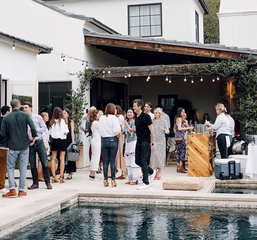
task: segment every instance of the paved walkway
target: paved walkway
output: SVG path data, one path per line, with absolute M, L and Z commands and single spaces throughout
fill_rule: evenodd
M 137 185 L 131 186 L 125 184 L 126 180 L 117 180 L 118 185 L 115 189 L 110 186 L 105 188 L 103 186 L 103 174 L 96 174 L 101 179 L 98 181 L 89 180 L 89 168 L 78 169 L 71 180 L 66 180 L 64 184 L 57 183 L 52 184 L 53 188 L 52 190 L 47 190 L 44 182 L 40 182 L 39 189 L 31 190 L 26 190 L 28 194 L 26 197 L 14 198 L 0 198 L 0 237 L 7 231 L 18 228 L 21 226 L 28 224 L 28 221 L 35 221 L 35 220 L 62 208 L 65 202 L 69 204 L 71 200 L 77 202 L 78 196 L 91 197 L 121 199 L 125 200 L 131 198 L 141 201 L 149 201 L 150 199 L 171 201 L 175 204 L 174 200 L 184 200 L 184 204 L 188 204 L 188 200 L 197 201 L 214 201 L 214 207 L 216 203 L 222 201 L 229 206 L 231 201 L 248 202 L 252 202 L 256 208 L 257 204 L 257 199 L 256 195 L 217 194 L 208 193 L 214 185 L 216 180 L 214 176 L 208 177 L 206 178 L 202 177 L 204 184 L 203 188 L 197 191 L 185 191 L 163 190 L 162 185 L 163 181 L 172 177 L 181 178 L 191 178 L 186 175 L 188 174 L 176 173 L 176 165 L 169 165 L 162 173 L 162 180 L 155 180 L 150 185 L 149 189 L 142 190 L 140 191 L 136 189 Z M 242 180 L 232 180 L 235 182 L 254 182 L 248 179 L 244 179 Z M 29 187 L 32 183 L 32 179 L 27 180 Z M 6 181 L 6 185 L 8 188 L 8 181 Z

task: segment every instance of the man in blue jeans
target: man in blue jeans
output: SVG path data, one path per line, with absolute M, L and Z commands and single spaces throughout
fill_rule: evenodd
M 135 114 L 136 112 L 135 120 L 137 139 L 135 154 L 135 160 L 136 164 L 140 166 L 142 168 L 143 172 L 143 184 L 136 189 L 141 190 L 149 188 L 149 183 L 151 183 L 154 179 L 155 174 L 156 176 L 156 171 L 149 167 L 151 152 L 155 151 L 154 141 L 155 139 L 153 126 L 151 118 L 148 114 L 142 112 L 142 108 L 144 104 L 142 99 L 137 99 L 133 101 L 133 107 Z M 149 180 L 148 179 L 148 175 L 150 175 Z
M 7 142 L 9 150 L 7 156 L 7 166 L 9 187 L 10 191 L 7 193 L 2 195 L 2 197 L 17 197 L 17 194 L 15 188 L 14 174 L 15 166 L 17 159 L 19 159 L 20 176 L 19 183 L 19 190 L 18 197 L 25 196 L 28 194 L 24 191 L 26 180 L 28 159 L 29 153 L 29 146 L 33 145 L 35 141 L 35 138 L 37 135 L 35 127 L 29 115 L 19 110 L 20 106 L 20 101 L 14 98 L 10 103 L 13 111 L 3 118 L 2 122 L 1 131 L 1 135 L 8 138 Z M 30 140 L 27 133 L 28 126 L 31 128 L 32 139 Z
M 43 173 L 45 182 L 47 189 L 52 189 L 52 187 L 50 183 L 50 175 L 48 166 L 47 161 L 47 157 L 45 147 L 43 140 L 42 133 L 46 130 L 46 126 L 41 116 L 36 114 L 32 114 L 32 103 L 30 102 L 24 102 L 23 105 L 23 111 L 29 114 L 35 126 L 37 133 L 38 137 L 37 135 L 34 145 L 29 147 L 29 159 L 33 181 L 33 184 L 27 189 L 31 190 L 36 189 L 39 187 L 38 178 L 38 172 L 36 164 L 36 153 L 38 153 L 39 158 L 42 164 Z M 31 133 L 29 128 L 28 133 L 30 139 L 32 138 Z

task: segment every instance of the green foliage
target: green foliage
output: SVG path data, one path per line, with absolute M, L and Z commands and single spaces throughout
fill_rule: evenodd
M 182 72 L 191 72 L 192 74 L 199 75 L 203 74 L 210 75 L 219 75 L 225 77 L 233 76 L 238 78 L 239 107 L 239 109 L 241 112 L 240 117 L 240 121 L 243 125 L 246 134 L 256 134 L 257 130 L 257 77 L 257 70 L 252 68 L 247 65 L 248 62 L 252 60 L 250 56 L 247 60 L 224 60 L 220 62 L 212 63 L 205 65 L 198 65 L 195 69 L 190 69 L 186 66 L 184 66 L 179 70 Z
M 32 104 L 32 98 L 33 97 L 20 95 L 12 94 L 12 99 L 18 99 L 22 105 L 24 102 L 31 102 Z
M 219 11 L 220 4 L 220 0 L 205 0 L 205 2 L 207 6 L 210 11 L 210 13 L 204 15 L 204 43 L 207 44 L 219 43 L 220 42 L 219 37 L 219 21 L 217 15 L 217 14 Z
M 83 144 L 81 140 L 80 139 L 80 133 L 79 126 L 82 124 L 84 112 L 85 109 L 88 104 L 87 100 L 85 96 L 87 91 L 90 90 L 91 85 L 93 81 L 97 76 L 100 72 L 100 70 L 84 69 L 86 70 L 73 74 L 69 74 L 72 75 L 76 75 L 79 81 L 79 82 L 78 86 L 76 90 L 71 89 L 71 93 L 66 94 L 70 100 L 65 102 L 65 108 L 67 108 L 71 110 L 72 114 L 72 118 L 74 122 L 75 126 L 74 128 L 75 142 L 79 145 L 77 146 L 82 146 Z

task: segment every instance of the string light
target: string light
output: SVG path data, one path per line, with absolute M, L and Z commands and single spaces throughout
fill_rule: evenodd
M 129 68 L 128 77 L 131 77 L 130 69 Z
M 217 79 L 218 82 L 220 79 L 218 75 L 217 76 L 216 80 Z
M 124 78 L 127 78 L 127 76 L 128 78 L 127 73 L 125 73 Z
M 186 82 L 187 81 L 186 74 L 184 77 L 184 82 Z
M 202 82 L 203 81 L 203 77 L 201 75 L 200 81 Z
M 193 76 L 191 76 L 191 83 L 194 83 Z
M 165 80 L 168 81 L 169 79 L 167 75 Z
M 15 41 L 13 41 L 13 45 L 12 49 L 15 50 Z
M 148 76 L 147 79 L 150 80 L 150 74 L 148 72 Z
M 108 74 L 111 74 L 110 67 L 109 65 Z
M 88 70 L 89 69 L 88 62 L 87 60 L 86 62 L 86 69 Z
M 171 83 L 171 76 L 169 76 L 169 83 Z
M 215 77 L 213 76 L 212 82 L 215 82 Z
M 104 69 L 102 72 L 104 75 L 106 73 Z

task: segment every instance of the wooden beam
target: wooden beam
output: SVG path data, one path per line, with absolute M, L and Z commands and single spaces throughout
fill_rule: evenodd
M 129 40 L 124 40 L 112 38 L 109 35 L 108 38 L 89 36 L 85 36 L 84 41 L 87 44 L 112 47 L 132 49 L 136 50 L 140 50 L 170 53 L 195 56 L 202 57 L 214 58 L 227 59 L 242 59 L 250 54 L 245 53 L 235 52 L 229 50 L 219 49 L 221 50 L 216 50 L 201 48 L 185 46 L 180 46 L 176 45 L 155 43 L 144 42 Z
M 207 63 L 203 63 L 205 64 L 192 64 L 170 65 L 165 65 L 143 66 L 133 66 L 117 67 L 103 68 L 103 70 L 99 75 L 98 77 L 114 77 L 112 78 L 120 77 L 124 77 L 130 73 L 132 77 L 151 76 L 171 76 L 171 75 L 175 76 L 194 75 L 189 71 L 184 72 L 183 69 L 188 69 L 192 70 L 197 68 L 199 66 L 207 65 Z M 201 74 L 204 75 L 209 75 L 207 74 Z

